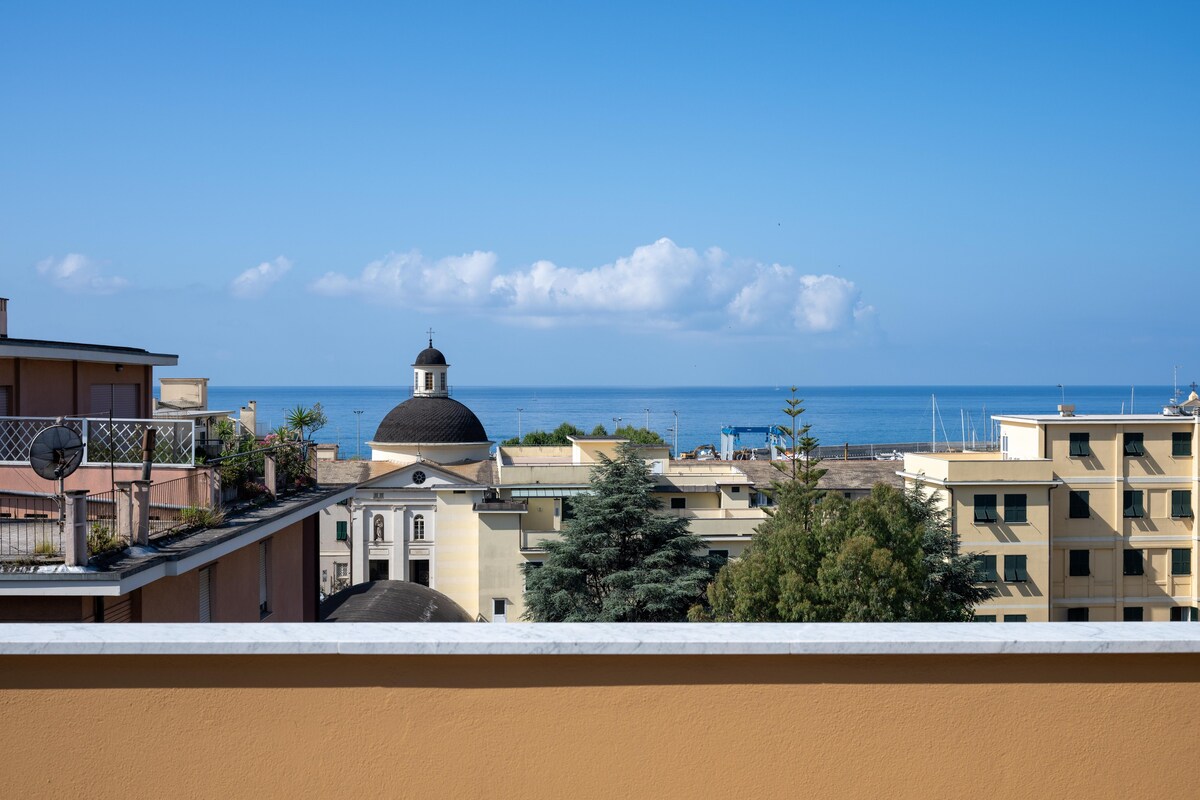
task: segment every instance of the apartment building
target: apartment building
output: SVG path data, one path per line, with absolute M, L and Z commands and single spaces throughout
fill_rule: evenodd
M 1194 392 L 1186 403 L 1167 406 L 1161 414 L 1075 415 L 1073 406 L 1061 406 L 1059 414 L 998 416 L 1000 450 L 990 453 L 907 454 L 901 475 L 908 486 L 921 486 L 942 502 L 965 551 L 978 553 L 981 572 L 995 594 L 976 611 L 980 621 L 1191 621 L 1197 619 L 1197 528 L 1193 502 L 1200 485 L 1200 466 L 1195 455 L 1200 434 L 1200 400 Z

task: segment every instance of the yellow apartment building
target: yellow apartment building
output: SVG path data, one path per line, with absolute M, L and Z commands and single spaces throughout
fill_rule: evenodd
M 981 571 L 995 596 L 976 610 L 979 621 L 1194 621 L 1197 617 L 1197 536 L 1194 500 L 1200 481 L 1196 452 L 1200 426 L 1200 400 L 1194 392 L 1186 403 L 1166 407 L 1162 414 L 1075 415 L 1072 406 L 1062 406 L 1058 415 L 998 416 L 1000 451 L 906 455 L 901 476 L 908 486 L 920 486 L 937 497 L 949 514 L 964 551 L 978 553 Z

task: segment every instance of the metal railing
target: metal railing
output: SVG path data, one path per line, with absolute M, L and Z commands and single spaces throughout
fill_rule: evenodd
M 62 556 L 62 536 L 60 526 L 61 509 L 57 498 L 43 496 L 0 494 L 0 559 L 45 557 L 57 558 Z
M 164 466 L 190 466 L 194 464 L 196 443 L 195 424 L 193 420 L 122 419 L 67 417 L 60 423 L 80 434 L 84 444 L 84 465 L 102 465 L 139 466 L 142 462 L 142 436 L 149 427 L 156 431 L 156 444 L 153 454 L 153 463 Z M 45 428 L 58 424 L 58 417 L 0 417 L 0 464 L 28 464 L 30 446 L 38 433 Z
M 212 522 L 221 510 L 214 507 L 211 472 L 205 471 L 193 473 L 183 478 L 152 484 L 149 488 L 149 536 L 152 538 L 207 522 Z

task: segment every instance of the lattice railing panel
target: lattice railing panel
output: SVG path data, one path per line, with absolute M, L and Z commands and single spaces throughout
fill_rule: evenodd
M 30 446 L 33 440 L 40 431 L 56 424 L 56 418 L 48 417 L 0 417 L 0 463 L 11 463 L 28 464 Z M 82 420 L 68 419 L 62 423 L 82 436 L 83 432 Z
M 114 420 L 88 418 L 86 422 L 85 431 L 86 450 L 85 463 L 94 464 L 112 463 L 126 465 L 140 465 L 142 460 L 142 441 L 145 430 L 152 427 L 158 431 L 153 456 L 153 463 L 163 465 L 192 465 L 194 461 L 195 439 L 195 427 L 192 421 L 118 419 Z

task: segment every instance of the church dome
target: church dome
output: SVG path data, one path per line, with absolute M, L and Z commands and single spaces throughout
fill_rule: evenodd
M 435 348 L 431 345 L 420 352 L 416 358 L 413 366 L 447 366 L 446 359 L 442 352 Z
M 472 617 L 454 600 L 442 593 L 420 584 L 394 580 L 380 580 L 351 586 L 325 599 L 320 605 L 320 618 L 322 622 L 473 622 Z
M 379 443 L 408 444 L 413 443 L 428 444 L 479 443 L 488 441 L 486 431 L 478 418 L 467 406 L 449 397 L 432 397 L 414 396 L 394 408 L 384 417 L 375 434 L 374 441 Z

